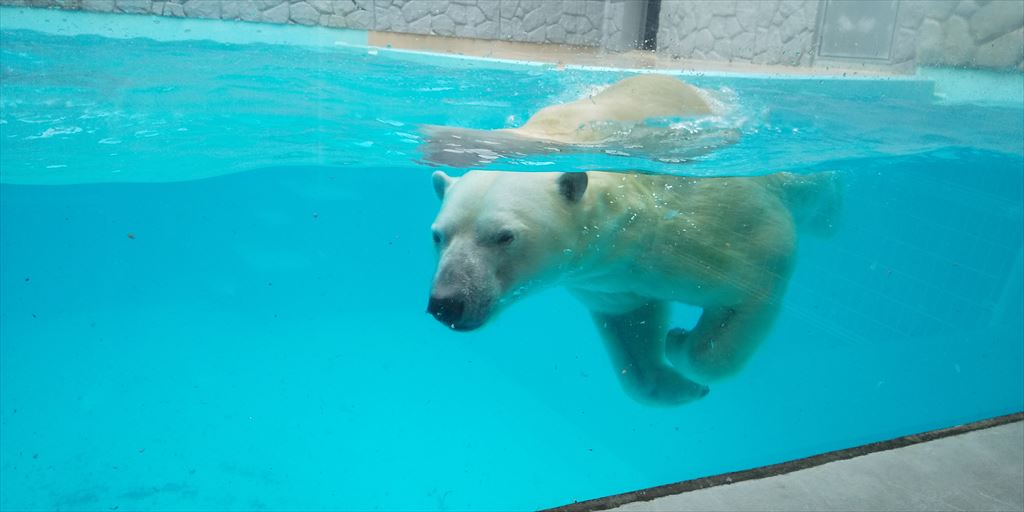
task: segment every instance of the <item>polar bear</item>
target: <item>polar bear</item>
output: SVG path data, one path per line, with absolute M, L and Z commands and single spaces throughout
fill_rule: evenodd
M 581 98 L 569 103 L 552 105 L 542 109 L 535 114 L 521 127 L 497 131 L 533 139 L 568 144 L 591 143 L 598 142 L 610 136 L 608 122 L 639 122 L 653 118 L 710 115 L 712 111 L 705 92 L 680 80 L 664 75 L 647 74 L 626 78 L 589 97 Z
M 673 77 L 653 74 L 643 74 L 623 79 L 594 94 L 563 104 L 550 105 L 539 110 L 520 127 L 494 130 L 479 130 L 446 126 L 426 125 L 420 128 L 426 138 L 422 151 L 427 162 L 458 167 L 465 167 L 489 162 L 502 155 L 580 152 L 627 132 L 630 146 L 634 152 L 656 151 L 657 141 L 664 136 L 665 128 L 647 128 L 640 124 L 649 119 L 707 116 L 716 113 L 709 93 Z M 687 138 L 700 139 L 700 144 L 694 144 L 693 157 L 719 146 L 735 142 L 739 136 L 738 130 L 730 129 L 706 133 L 686 133 Z M 679 147 L 680 139 L 672 139 L 673 146 Z
M 798 226 L 823 235 L 832 229 L 840 201 L 836 173 L 802 174 L 780 173 L 757 177 L 696 178 L 604 172 L 539 173 L 472 171 L 457 179 L 437 170 L 433 175 L 433 187 L 442 204 L 431 230 L 439 258 L 428 302 L 428 313 L 457 332 L 477 329 L 505 306 L 539 288 L 562 284 L 590 310 L 624 388 L 638 401 L 666 405 L 686 403 L 708 394 L 707 384 L 738 372 L 768 332 L 779 311 L 794 260 Z M 674 301 L 704 308 L 693 330 L 668 329 L 669 306 Z

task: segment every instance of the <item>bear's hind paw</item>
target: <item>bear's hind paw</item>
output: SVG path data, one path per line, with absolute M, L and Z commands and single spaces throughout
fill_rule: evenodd
M 645 379 L 633 383 L 630 390 L 636 400 L 653 405 L 666 406 L 673 406 L 680 405 L 701 399 L 709 394 L 709 386 L 697 383 L 686 378 L 671 369 L 666 367 L 647 374 Z

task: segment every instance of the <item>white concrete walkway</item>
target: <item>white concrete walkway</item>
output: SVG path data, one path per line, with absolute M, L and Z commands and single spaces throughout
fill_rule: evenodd
M 643 502 L 633 502 L 611 510 L 623 512 L 656 511 L 1024 511 L 1024 421 L 1008 424 L 887 451 L 878 452 L 781 475 L 703 489 Z

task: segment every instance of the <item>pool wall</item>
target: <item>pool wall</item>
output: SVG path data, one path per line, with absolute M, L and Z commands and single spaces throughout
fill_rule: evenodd
M 648 41 L 664 57 L 704 61 L 804 67 L 858 67 L 910 73 L 919 66 L 961 66 L 985 69 L 1024 69 L 1024 1 L 976 2 L 972 0 L 897 0 L 873 2 L 847 2 L 832 0 L 649 1 L 609 0 L 77 0 L 0 0 L 0 5 L 9 5 L 305 25 L 448 37 L 577 46 L 584 50 L 626 51 L 641 47 L 646 34 L 657 34 L 656 42 Z

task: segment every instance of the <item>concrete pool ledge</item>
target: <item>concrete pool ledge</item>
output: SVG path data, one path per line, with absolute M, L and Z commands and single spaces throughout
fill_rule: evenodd
M 616 73 L 660 73 L 703 82 L 705 86 L 720 87 L 743 81 L 786 81 L 793 92 L 850 98 L 873 97 L 902 98 L 928 102 L 934 99 L 934 81 L 914 75 L 900 75 L 864 69 L 842 68 L 806 68 L 672 59 L 649 52 L 604 53 L 594 48 L 560 45 L 403 34 L 372 31 L 237 21 L 89 12 L 0 6 L 0 29 L 30 30 L 58 36 L 95 35 L 119 39 L 145 38 L 160 41 L 179 41 L 198 40 L 229 44 L 280 44 L 352 51 L 441 68 L 468 68 Z
M 545 512 L 585 512 L 603 510 L 627 512 L 650 511 L 679 511 L 804 510 L 827 511 L 867 510 L 1024 510 L 1024 412 L 912 435 L 757 468 L 691 480 L 552 508 Z
M 126 14 L 9 6 L 1 6 L 0 26 L 4 29 L 27 29 L 51 34 L 70 36 L 86 34 L 125 39 L 143 37 L 160 41 L 205 40 L 235 44 L 259 43 L 272 44 L 290 44 L 321 47 L 336 44 L 394 50 L 531 65 L 553 65 L 557 67 L 606 70 L 714 73 L 794 78 L 803 77 L 820 78 L 915 79 L 910 75 L 877 69 L 854 62 L 836 62 L 829 66 L 807 67 L 672 58 L 650 51 L 606 52 L 596 47 L 415 34 L 332 27 L 196 18 L 181 18 L 143 14 Z
M 631 73 L 658 73 L 696 79 L 787 81 L 802 92 L 841 97 L 892 97 L 951 103 L 969 103 L 1020 108 L 1024 101 L 1024 75 L 1017 73 L 955 69 L 921 68 L 914 74 L 903 74 L 871 68 L 855 62 L 830 62 L 828 66 L 805 67 L 679 59 L 648 51 L 609 53 L 594 47 L 398 33 L 353 29 L 227 20 L 186 18 L 133 14 L 116 14 L 0 5 L 0 30 L 30 30 L 58 36 L 94 35 L 118 39 L 146 38 L 158 41 L 209 41 L 228 44 L 258 44 L 291 45 L 357 51 L 446 68 L 533 69 Z
M 369 31 L 365 45 L 377 51 L 400 54 L 442 65 L 461 60 L 468 65 L 488 64 L 515 67 L 544 67 L 554 70 L 578 70 L 666 74 L 684 77 L 716 77 L 740 79 L 784 80 L 817 85 L 867 85 L 873 87 L 883 82 L 888 89 L 902 95 L 933 98 L 946 103 L 968 103 L 1021 108 L 1024 104 L 1024 73 L 983 70 L 923 67 L 910 74 L 873 69 L 852 63 L 836 62 L 829 66 L 805 67 L 670 58 L 650 51 L 607 53 L 592 47 L 474 39 Z
M 873 68 L 857 62 L 829 61 L 824 65 L 809 67 L 680 59 L 648 51 L 606 52 L 595 47 L 468 38 L 230 20 L 183 18 L 150 15 L 118 14 L 22 7 L 0 6 L 0 28 L 31 30 L 61 36 L 92 35 L 124 39 L 145 38 L 161 41 L 205 40 L 230 44 L 276 44 L 318 47 L 345 47 L 442 67 L 468 67 L 568 70 L 636 73 L 660 73 L 686 77 L 715 77 L 744 80 L 786 80 L 796 84 L 804 83 L 819 94 L 854 95 L 875 94 L 922 99 L 936 99 L 946 103 L 968 103 L 1017 107 L 1024 105 L 1024 73 L 938 68 L 919 68 L 915 74 L 903 74 Z M 877 85 L 884 85 L 885 91 L 877 91 Z
M 472 58 L 549 65 L 559 69 L 619 70 L 637 72 L 681 72 L 788 78 L 821 78 L 914 80 L 915 76 L 859 67 L 832 66 L 825 68 L 816 68 L 775 65 L 763 65 L 739 62 L 721 62 L 670 58 L 651 51 L 635 51 L 607 53 L 593 47 L 492 40 L 486 40 L 371 31 L 368 35 L 367 44 L 374 47 L 444 55 L 459 58 Z
M 161 41 L 205 40 L 230 44 L 277 44 L 319 47 L 343 46 L 406 55 L 418 55 L 435 61 L 440 58 L 533 67 L 542 66 L 558 69 L 604 70 L 630 72 L 659 72 L 669 74 L 771 78 L 783 79 L 921 81 L 919 77 L 859 67 L 855 64 L 820 68 L 678 59 L 671 58 L 648 51 L 632 51 L 620 53 L 607 53 L 593 47 L 411 34 L 313 26 L 131 14 L 117 14 L 40 8 L 0 6 L 0 30 L 31 30 L 59 36 L 95 35 L 119 39 L 146 38 Z

